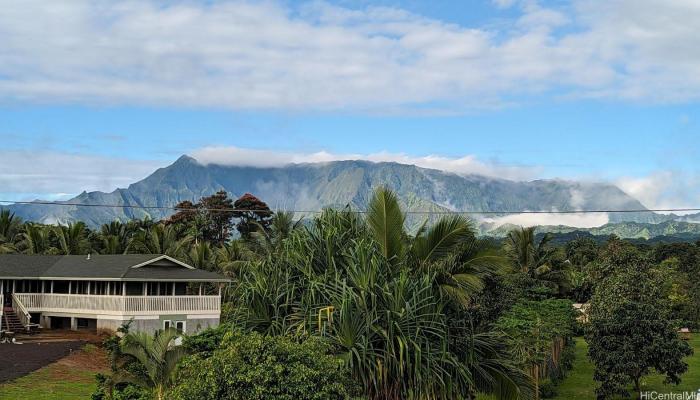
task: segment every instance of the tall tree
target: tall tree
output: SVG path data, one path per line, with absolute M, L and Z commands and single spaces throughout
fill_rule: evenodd
M 638 253 L 636 249 L 614 244 L 608 248 L 601 267 L 608 272 L 597 285 L 592 299 L 589 313 L 590 327 L 586 337 L 589 344 L 589 356 L 595 367 L 594 378 L 599 384 L 596 390 L 599 397 L 606 398 L 618 395 L 628 396 L 627 387 L 631 384 L 639 396 L 641 391 L 640 379 L 653 370 L 666 376 L 666 382 L 677 384 L 688 367 L 682 359 L 692 353 L 692 348 L 678 337 L 677 328 L 672 319 L 663 277 L 644 255 Z
M 229 198 L 226 191 L 221 190 L 212 195 L 201 198 L 196 204 L 189 201 L 180 202 L 176 207 L 179 210 L 164 222 L 168 225 L 172 225 L 180 227 L 179 231 L 193 237 L 197 244 L 201 239 L 216 245 L 221 245 L 230 238 L 232 232 L 233 226 L 232 218 L 234 217 L 233 208 L 233 200 Z
M 246 193 L 233 203 L 235 210 L 232 215 L 239 220 L 236 225 L 236 228 L 243 238 L 249 239 L 254 232 L 267 230 L 272 221 L 273 213 L 266 203 L 249 193 Z

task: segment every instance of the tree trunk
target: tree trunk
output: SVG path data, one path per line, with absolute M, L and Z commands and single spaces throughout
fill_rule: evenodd
M 639 380 L 641 379 L 638 377 L 634 377 L 634 388 L 637 393 L 637 399 L 639 399 L 641 400 L 641 392 Z

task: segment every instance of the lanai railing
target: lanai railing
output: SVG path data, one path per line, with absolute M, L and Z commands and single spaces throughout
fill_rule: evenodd
M 22 293 L 14 294 L 29 312 L 57 312 L 95 314 L 105 313 L 110 314 L 133 315 L 157 315 L 166 312 L 171 313 L 194 314 L 218 314 L 220 310 L 220 296 L 216 295 L 212 296 L 121 296 L 93 295 Z

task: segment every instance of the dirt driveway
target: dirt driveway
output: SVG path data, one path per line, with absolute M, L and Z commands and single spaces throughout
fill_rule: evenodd
M 64 357 L 81 348 L 86 343 L 83 341 L 61 341 L 63 342 L 41 343 L 9 344 L 0 344 L 0 383 L 15 379 L 56 361 Z

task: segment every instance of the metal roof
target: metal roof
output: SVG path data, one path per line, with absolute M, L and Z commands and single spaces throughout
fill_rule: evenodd
M 182 281 L 205 282 L 226 282 L 230 280 L 222 275 L 213 272 L 196 269 L 180 261 L 165 255 L 141 254 L 107 255 L 93 255 L 89 257 L 85 255 L 24 255 L 10 254 L 0 256 L 0 279 L 14 278 L 19 279 L 62 280 L 108 280 L 131 281 Z

